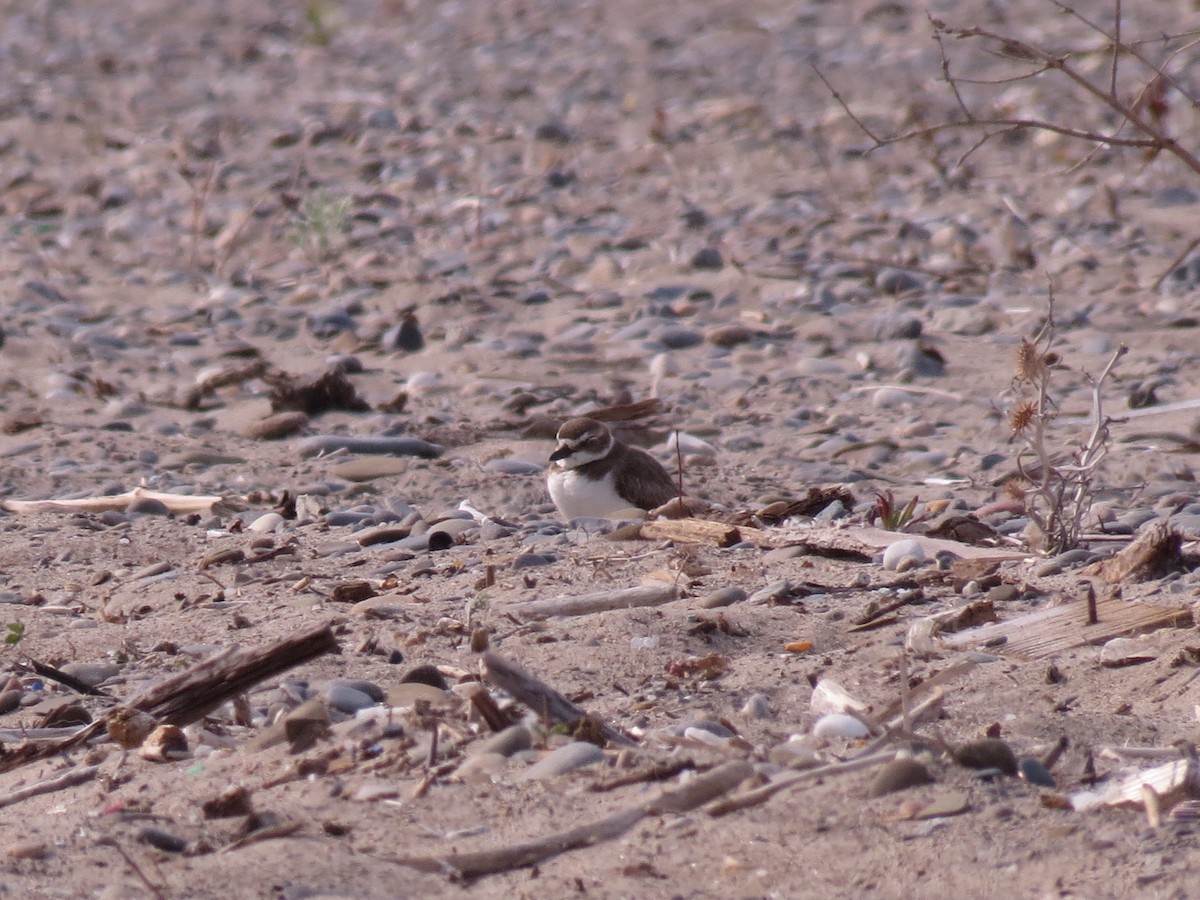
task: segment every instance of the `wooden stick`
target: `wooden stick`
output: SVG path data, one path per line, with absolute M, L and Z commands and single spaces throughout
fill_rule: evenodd
M 483 654 L 484 674 L 488 681 L 507 692 L 524 705 L 554 724 L 573 725 L 588 716 L 585 711 L 548 685 L 529 675 L 513 663 L 493 652 Z M 601 722 L 601 732 L 607 741 L 620 746 L 637 746 L 634 742 L 620 732 Z
M 87 767 L 70 769 L 59 775 L 18 789 L 6 795 L 0 797 L 0 808 L 10 806 L 30 798 L 46 794 L 83 783 L 90 780 L 96 776 L 99 770 L 99 764 Z
M 557 616 L 578 616 L 618 609 L 658 606 L 676 600 L 679 593 L 673 584 L 639 586 L 617 590 L 520 602 L 504 605 L 504 611 L 524 619 L 541 619 Z
M 621 836 L 646 816 L 688 812 L 726 793 L 748 777 L 753 771 L 750 762 L 737 761 L 725 764 L 678 787 L 665 790 L 649 800 L 617 812 L 597 821 L 502 848 L 445 856 L 403 857 L 385 857 L 398 864 L 425 872 L 440 874 L 446 873 L 469 879 L 534 865 L 567 851 L 589 846 Z

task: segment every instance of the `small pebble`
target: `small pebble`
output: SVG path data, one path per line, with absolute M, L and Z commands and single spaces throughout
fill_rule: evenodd
M 934 779 L 925 766 L 916 760 L 906 757 L 898 757 L 882 767 L 873 780 L 868 790 L 868 796 L 876 797 L 918 786 L 932 783 Z
M 768 698 L 763 693 L 754 693 L 746 700 L 741 709 L 741 713 L 749 718 L 765 720 L 773 719 L 775 715 L 770 705 Z
M 1054 777 L 1039 760 L 1031 757 L 1022 757 L 1019 761 L 1018 766 L 1019 776 L 1027 783 L 1043 787 L 1054 788 L 1056 784 Z

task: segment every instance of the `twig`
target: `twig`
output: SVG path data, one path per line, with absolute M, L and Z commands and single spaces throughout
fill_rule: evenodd
M 40 662 L 32 658 L 27 658 L 27 665 L 38 675 L 61 684 L 79 693 L 91 696 L 100 696 L 104 697 L 111 696 L 106 692 L 93 686 L 52 666 Z
M 129 866 L 157 900 L 166 900 L 166 893 L 152 882 L 140 867 L 114 837 L 98 842 L 103 845 L 112 846 Z
M 863 132 L 869 138 L 879 147 L 887 143 L 887 139 L 882 139 L 875 135 L 851 109 L 836 88 L 832 85 L 815 63 L 809 63 L 818 77 L 830 92 L 834 99 L 848 116 Z
M 436 874 L 451 874 L 468 880 L 534 865 L 562 853 L 620 837 L 646 816 L 688 812 L 726 793 L 748 777 L 753 771 L 751 764 L 743 760 L 725 764 L 680 786 L 662 791 L 653 798 L 590 823 L 560 832 L 501 848 L 444 856 L 402 857 L 382 857 L 405 867 Z
M 90 780 L 96 776 L 99 770 L 99 764 L 87 767 L 71 769 L 58 776 L 48 779 L 20 788 L 0 797 L 0 808 L 11 806 L 30 798 L 54 792 L 61 789 L 72 787 Z
M 1150 287 L 1151 292 L 1157 292 L 1161 287 L 1166 278 L 1200 245 L 1200 235 L 1191 241 L 1172 261 L 1155 280 Z
M 778 793 L 804 783 L 825 777 L 839 775 L 857 771 L 886 763 L 895 758 L 895 753 L 890 751 L 849 761 L 837 763 L 782 776 L 775 780 L 759 787 L 736 794 L 713 803 L 705 808 L 705 812 L 715 818 L 753 806 L 761 804 Z
M 526 673 L 513 663 L 494 652 L 483 653 L 484 673 L 487 680 L 506 691 L 530 709 L 543 716 L 551 724 L 574 725 L 588 716 L 585 711 L 548 685 Z M 600 723 L 601 734 L 611 743 L 623 746 L 637 746 L 628 737 L 610 726 Z
M 260 828 L 221 848 L 219 852 L 223 854 L 235 851 L 251 844 L 273 839 L 288 837 L 296 833 L 303 827 L 303 822 L 293 821 Z

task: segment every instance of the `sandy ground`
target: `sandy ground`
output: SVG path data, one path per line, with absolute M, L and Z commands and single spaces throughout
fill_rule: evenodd
M 0 702 L 0 893 L 13 897 L 1044 897 L 1194 897 L 1197 835 L 1180 802 L 1196 788 L 1162 786 L 1157 827 L 1143 806 L 1074 811 L 1071 796 L 1184 753 L 1197 736 L 1195 578 L 1187 559 L 1150 579 L 1107 581 L 1088 566 L 1155 520 L 1200 535 L 1194 476 L 1200 348 L 1193 302 L 1200 269 L 1178 258 L 1200 226 L 1200 181 L 1167 154 L 1086 146 L 1044 131 L 998 136 L 976 149 L 978 127 L 876 147 L 818 78 L 819 69 L 873 135 L 894 134 L 957 118 L 925 9 L 905 3 L 346 2 L 99 3 L 37 1 L 0 9 L 1 495 L 5 500 L 94 498 L 136 488 L 222 498 L 214 508 L 168 515 L 159 506 L 11 511 L 0 519 L 0 660 L 11 677 Z M 572 415 L 654 396 L 663 407 L 631 431 L 724 520 L 762 527 L 722 542 L 607 535 L 608 525 L 559 523 L 541 475 L 557 424 Z M 1084 522 L 1091 552 L 1049 563 L 1022 545 L 1021 509 L 1005 488 L 1023 443 L 1009 432 L 1017 344 L 1044 322 L 1049 284 L 1055 296 L 1052 447 L 1069 457 L 1089 435 L 1093 382 L 1123 342 L 1129 349 L 1102 387 L 1105 412 L 1117 416 Z M 341 650 L 264 681 L 187 730 L 188 758 L 156 763 L 105 740 L 18 766 L 36 727 L 72 728 L 225 647 L 256 648 L 327 623 Z M 876 721 L 912 687 L 949 670 L 939 714 L 906 742 L 934 781 L 873 797 L 878 766 L 805 781 L 732 813 L 669 809 L 657 795 L 734 763 L 754 773 L 731 794 L 864 753 L 862 739 L 815 740 L 822 682 L 840 684 Z M 942 511 L 976 512 L 1006 534 L 1010 559 L 966 579 L 933 563 L 894 572 L 874 552 L 837 553 L 803 540 L 812 517 L 768 514 L 818 486 L 850 492 L 819 529 L 867 527 L 877 492 L 933 522 Z M 528 778 L 529 765 L 571 741 L 564 728 L 533 728 L 531 749 L 477 761 L 490 730 L 464 699 L 480 673 L 482 638 L 498 652 L 634 741 L 560 777 Z M 1111 666 L 1081 618 L 1046 652 L 1021 653 L 1028 631 L 903 652 L 919 621 L 986 599 L 1001 622 L 1079 601 L 1090 584 L 1104 603 L 1178 610 L 1177 627 L 1154 627 Z M 1111 58 L 1100 35 L 1042 0 L 938 5 L 934 16 L 1067 49 L 1086 76 L 1106 86 Z M 1057 81 L 961 84 L 964 100 L 999 118 L 1037 118 L 1105 132 L 1119 122 Z M 435 862 L 568 830 L 641 805 L 644 815 L 613 839 L 466 882 Z M 281 378 L 311 379 L 334 367 L 362 403 L 263 423 Z M 1052 787 L 960 766 L 945 755 L 996 734 L 1023 760 L 1044 760 L 1064 737 Z M 677 591 L 671 603 L 540 620 L 521 603 L 645 585 Z M 332 704 L 332 731 L 308 749 L 254 741 L 306 695 Z M 978 79 L 1012 75 L 1024 64 L 980 44 L 946 39 L 954 73 Z M 1191 7 L 1168 1 L 1125 12 L 1129 41 L 1181 30 Z M 455 693 L 419 711 L 401 680 L 417 666 L 438 666 Z M 429 441 L 426 457 L 336 450 L 352 438 Z M 1195 114 L 1173 93 L 1160 127 L 1194 145 Z M 33 661 L 73 672 L 105 693 L 87 697 L 32 671 Z M 1150 78 L 1128 55 L 1118 72 L 1130 103 Z M 24 798 L 22 787 L 83 771 L 83 783 Z M 1169 67 L 1194 94 L 1195 48 L 1185 48 Z M 357 722 L 339 709 L 360 702 L 350 678 L 378 696 Z M 210 803 L 234 786 L 249 799 L 221 817 Z M 1164 748 L 1163 759 L 1121 757 L 1119 747 Z M 491 683 L 491 697 L 515 717 L 528 712 Z M 1155 60 L 1184 43 L 1138 43 Z

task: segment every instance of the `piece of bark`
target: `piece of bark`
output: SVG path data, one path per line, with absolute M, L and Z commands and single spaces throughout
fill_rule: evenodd
M 139 500 L 156 500 L 162 502 L 172 513 L 209 513 L 226 503 L 225 498 L 218 496 L 196 495 L 185 495 L 154 491 L 140 486 L 120 494 L 65 500 L 6 500 L 0 503 L 0 508 L 15 513 L 66 512 L 103 512 L 113 510 L 124 510 L 133 502 Z
M 503 611 L 523 619 L 542 619 L 554 616 L 578 616 L 618 609 L 658 606 L 678 599 L 678 592 L 674 585 L 662 584 L 638 586 L 630 588 L 579 595 L 518 602 L 505 605 Z
M 242 383 L 262 376 L 268 371 L 268 363 L 264 360 L 258 359 L 246 364 L 226 367 L 210 375 L 188 391 L 181 404 L 184 409 L 197 410 L 205 398 L 221 387 Z
M 515 664 L 494 652 L 485 652 L 483 658 L 485 679 L 505 691 L 551 724 L 561 724 L 573 726 L 587 717 L 587 712 L 548 685 L 525 672 Z M 610 726 L 600 723 L 600 732 L 607 741 L 620 746 L 636 746 L 635 742 Z
M 714 544 L 719 547 L 725 548 L 744 541 L 739 527 L 715 521 L 681 518 L 683 519 L 659 519 L 643 523 L 640 532 L 642 538 L 653 540 L 668 540 L 681 542 Z M 746 528 L 751 533 L 760 531 L 753 528 Z
M 750 776 L 754 768 L 748 761 L 735 761 L 723 765 L 680 786 L 663 790 L 653 798 L 585 825 L 502 848 L 442 856 L 386 857 L 398 864 L 424 872 L 454 875 L 467 880 L 534 865 L 562 853 L 620 837 L 644 817 L 669 813 L 685 813 L 724 795 Z
M 1136 580 L 1155 578 L 1179 570 L 1181 563 L 1182 536 L 1168 523 L 1162 522 L 1153 525 L 1129 545 L 1114 556 L 1089 566 L 1082 571 L 1086 575 L 1097 575 L 1109 584 L 1119 584 L 1131 579 Z

